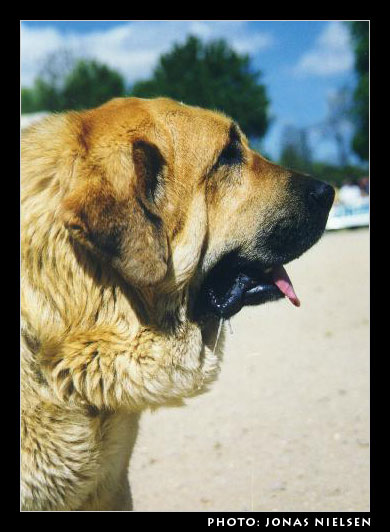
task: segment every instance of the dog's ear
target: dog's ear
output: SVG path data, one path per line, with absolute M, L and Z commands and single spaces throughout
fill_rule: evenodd
M 163 279 L 167 271 L 168 247 L 162 220 L 158 214 L 155 200 L 161 185 L 161 177 L 164 171 L 165 161 L 156 145 L 140 139 L 132 144 L 131 156 L 132 162 L 127 166 L 131 175 L 124 175 L 122 181 L 125 185 L 126 193 L 119 193 L 103 173 L 99 171 L 64 199 L 61 211 L 65 225 L 73 238 L 85 245 L 106 260 L 130 283 L 136 286 L 148 286 L 156 283 Z

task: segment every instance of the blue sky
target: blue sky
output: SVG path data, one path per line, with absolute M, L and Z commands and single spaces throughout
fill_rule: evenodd
M 168 51 L 174 43 L 183 43 L 188 34 L 194 34 L 206 41 L 223 37 L 237 52 L 249 54 L 254 68 L 262 71 L 262 80 L 266 85 L 271 104 L 272 124 L 263 142 L 263 148 L 273 159 L 278 157 L 283 129 L 288 125 L 304 127 L 320 123 L 326 118 L 329 99 L 339 89 L 345 86 L 353 88 L 356 82 L 353 66 L 353 54 L 348 31 L 343 21 L 214 21 L 189 20 L 185 21 L 21 21 L 21 74 L 22 86 L 31 86 L 47 54 L 65 48 L 72 50 L 75 55 L 97 59 L 108 64 L 122 73 L 128 84 L 150 75 L 161 53 Z M 333 143 L 320 138 L 313 133 L 310 139 L 314 153 L 319 158 L 335 161 L 336 151 Z M 346 139 L 351 135 L 351 126 L 346 121 L 345 128 Z M 350 162 L 357 162 L 352 154 Z

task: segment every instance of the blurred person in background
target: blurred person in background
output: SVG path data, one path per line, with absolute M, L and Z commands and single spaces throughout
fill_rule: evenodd
M 359 180 L 358 184 L 360 188 L 362 196 L 364 197 L 369 195 L 369 179 L 368 177 L 364 177 Z
M 340 189 L 338 194 L 338 198 L 339 202 L 345 205 L 351 206 L 360 204 L 362 199 L 362 195 L 360 187 L 354 179 L 349 179 L 342 185 Z

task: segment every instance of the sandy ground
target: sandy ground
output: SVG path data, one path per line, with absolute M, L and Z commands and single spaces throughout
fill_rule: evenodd
M 225 354 L 219 379 L 205 395 L 189 400 L 184 408 L 163 409 L 143 415 L 139 436 L 131 463 L 130 474 L 135 511 L 369 511 L 369 235 L 367 229 L 326 234 L 314 248 L 287 268 L 302 305 L 298 310 L 286 300 L 257 307 L 247 307 L 231 320 L 233 335 L 227 329 Z

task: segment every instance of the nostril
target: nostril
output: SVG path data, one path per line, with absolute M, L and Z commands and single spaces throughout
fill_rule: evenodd
M 315 187 L 315 188 L 311 190 L 309 194 L 310 198 L 320 205 L 324 208 L 330 209 L 332 205 L 334 200 L 335 192 L 332 186 L 328 185 L 327 183 L 319 182 Z

